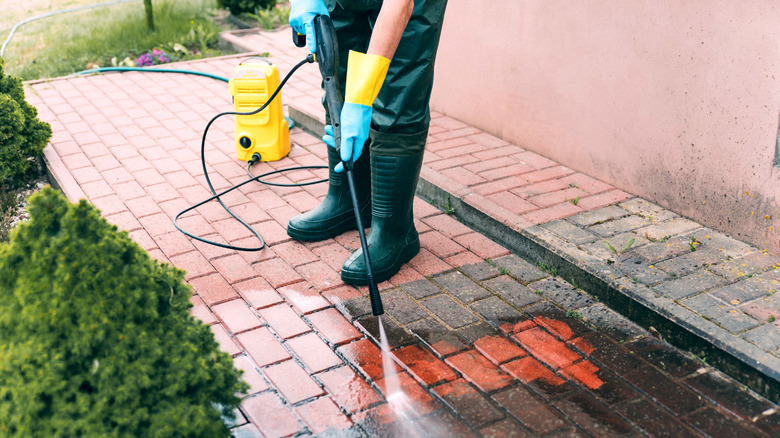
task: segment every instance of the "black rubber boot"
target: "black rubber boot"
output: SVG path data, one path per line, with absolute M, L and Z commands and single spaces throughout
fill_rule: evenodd
M 328 147 L 329 189 L 320 205 L 312 210 L 292 218 L 289 222 L 287 228 L 288 235 L 298 241 L 320 241 L 337 236 L 347 231 L 357 228 L 348 185 L 344 172 L 336 173 L 333 169 L 340 161 L 339 153 L 333 147 Z M 368 227 L 371 223 L 370 168 L 367 147 L 364 152 L 354 165 L 354 175 L 358 201 L 364 226 Z
M 399 271 L 402 264 L 412 259 L 420 250 L 419 237 L 413 221 L 413 201 L 421 167 L 423 155 L 422 151 L 413 155 L 399 156 L 379 155 L 376 151 L 371 152 L 372 219 L 372 225 L 367 239 L 374 277 L 377 283 L 387 280 Z M 368 281 L 362 249 L 358 249 L 345 262 L 342 268 L 341 277 L 344 282 L 355 285 L 365 285 Z

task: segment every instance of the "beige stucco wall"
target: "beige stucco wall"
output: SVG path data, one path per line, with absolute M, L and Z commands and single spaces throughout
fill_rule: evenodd
M 780 1 L 771 0 L 476 0 L 449 2 L 438 58 L 432 108 L 473 125 L 696 220 L 776 253 L 780 251 L 780 224 L 777 220 L 780 200 L 780 168 L 773 167 L 780 112 Z

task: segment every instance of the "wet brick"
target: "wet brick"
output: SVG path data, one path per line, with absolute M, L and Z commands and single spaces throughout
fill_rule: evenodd
M 588 360 L 584 360 L 573 365 L 565 369 L 561 370 L 561 374 L 580 383 L 582 385 L 588 388 L 601 400 L 611 406 L 630 400 L 636 399 L 641 397 L 639 393 L 614 373 L 605 368 L 597 366 L 592 362 Z
M 500 267 L 508 270 L 509 275 L 517 279 L 521 282 L 525 284 L 548 277 L 548 275 L 532 264 L 511 253 L 510 255 L 495 260 L 496 265 Z
M 394 353 L 397 358 L 408 367 L 411 374 L 420 381 L 429 386 L 437 385 L 457 378 L 457 374 L 447 365 L 431 353 L 417 345 L 413 345 L 396 350 Z
M 296 310 L 301 314 L 306 314 L 329 307 L 330 303 L 320 295 L 318 291 L 305 282 L 301 282 L 288 286 L 278 288 L 278 292 L 283 296 L 286 297 Z
M 285 343 L 301 361 L 311 373 L 316 373 L 337 365 L 341 365 L 342 361 L 320 337 L 314 333 L 310 333 L 288 340 Z
M 727 305 L 705 293 L 701 295 L 683 300 L 682 304 L 696 312 L 706 317 L 719 325 L 732 332 L 737 333 L 751 328 L 757 326 L 759 322 L 732 306 Z
M 493 336 L 487 336 L 477 340 L 474 344 L 475 348 L 486 357 L 495 365 L 499 365 L 504 363 L 527 355 L 527 352 L 505 337 L 498 335 Z
M 406 328 L 416 335 L 421 339 L 437 354 L 442 357 L 450 355 L 468 348 L 463 339 L 454 332 L 450 330 L 434 319 L 430 318 L 413 323 Z
M 763 350 L 773 352 L 780 349 L 780 327 L 774 324 L 767 323 L 750 330 L 742 335 L 742 338 L 762 348 Z
M 247 355 L 240 355 L 234 358 L 234 363 L 235 367 L 243 371 L 241 378 L 243 380 L 250 386 L 247 394 L 249 395 L 261 392 L 269 389 L 269 385 L 265 380 L 249 358 Z
M 535 357 L 555 369 L 568 367 L 576 361 L 580 360 L 581 356 L 572 350 L 564 343 L 556 339 L 550 334 L 538 327 L 514 335 L 513 337 L 520 345 L 531 353 Z
M 522 427 L 519 423 L 514 420 L 509 418 L 506 418 L 481 429 L 480 431 L 480 435 L 485 438 L 513 438 L 532 437 L 533 435 Z
M 486 262 L 481 262 L 479 263 L 467 265 L 460 267 L 461 271 L 476 281 L 483 281 L 487 279 L 492 278 L 499 275 L 499 270 L 494 266 Z
M 456 297 L 461 301 L 467 304 L 486 297 L 490 296 L 490 293 L 459 271 L 454 271 L 431 278 L 445 290 Z
M 296 406 L 295 410 L 309 427 L 310 431 L 318 435 L 328 431 L 337 432 L 347 429 L 352 425 L 352 421 L 347 418 L 330 398 L 326 397 L 322 397 L 297 407 Z
M 655 400 L 675 413 L 679 415 L 683 415 L 694 410 L 703 405 L 703 403 L 694 392 L 680 385 L 654 368 L 649 366 L 645 366 L 628 373 L 622 374 L 624 378 L 635 385 Z
M 593 300 L 574 288 L 568 283 L 556 277 L 552 277 L 528 284 L 529 289 L 536 291 L 541 291 L 544 295 L 567 309 L 579 309 L 593 304 Z
M 381 397 L 368 383 L 355 373 L 353 369 L 348 366 L 343 366 L 316 375 L 315 377 L 324 385 L 328 392 L 337 402 L 341 406 L 349 413 L 365 409 L 373 405 L 382 401 Z
M 686 421 L 709 436 L 716 436 L 720 438 L 742 438 L 759 437 L 761 435 L 755 431 L 748 429 L 738 422 L 736 418 L 724 414 L 709 406 L 707 409 L 701 410 L 691 414 L 685 418 Z
M 344 314 L 352 320 L 371 314 L 372 310 L 370 301 L 366 296 L 361 296 L 356 298 L 350 299 L 339 304 L 337 306 Z
M 498 327 L 504 326 L 506 324 L 514 325 L 529 318 L 528 316 L 518 311 L 499 298 L 494 296 L 472 303 L 469 307 L 484 318 L 490 323 Z
M 402 284 L 400 287 L 415 299 L 419 300 L 442 292 L 441 289 L 427 279 Z
M 734 280 L 738 278 L 772 269 L 774 265 L 780 263 L 780 259 L 772 255 L 761 252 L 753 252 L 742 257 L 736 258 L 716 265 L 710 266 L 710 270 L 730 280 Z
M 594 332 L 585 335 L 581 337 L 591 345 L 592 351 L 589 355 L 591 359 L 595 359 L 603 365 L 621 375 L 637 369 L 645 365 L 645 363 L 631 353 L 627 348 L 612 341 L 602 333 Z
M 755 396 L 751 393 L 742 389 L 742 385 L 719 372 L 714 370 L 686 379 L 685 383 L 726 409 L 744 419 L 749 420 L 772 408 L 772 404 L 766 400 Z
M 517 360 L 512 361 L 502 365 L 501 368 L 517 379 L 525 383 L 530 383 L 539 380 L 543 381 L 548 384 L 555 386 L 562 386 L 565 382 L 561 377 L 557 375 L 536 359 L 530 356 L 526 356 Z
M 694 372 L 699 368 L 699 364 L 694 360 L 685 356 L 678 350 L 668 344 L 653 337 L 648 336 L 626 345 L 627 348 L 635 353 L 639 357 L 644 359 L 664 372 L 669 374 L 674 377 L 679 378 L 689 375 Z
M 214 306 L 212 309 L 225 325 L 232 333 L 238 333 L 261 326 L 262 322 L 254 313 L 243 299 L 238 299 Z
M 600 303 L 599 304 L 580 310 L 580 313 L 585 321 L 602 331 L 616 341 L 622 342 L 642 336 L 646 333 L 642 328 L 627 319 L 604 305 Z
M 378 380 L 384 377 L 384 374 L 381 350 L 373 343 L 369 339 L 365 338 L 354 342 L 340 346 L 337 350 L 348 360 L 353 364 L 372 380 Z M 396 364 L 395 369 L 400 369 Z
M 473 383 L 483 391 L 490 392 L 505 387 L 513 382 L 512 378 L 494 365 L 486 358 L 474 350 L 469 350 L 450 357 L 445 360 L 448 364 L 462 373 L 467 379 Z
M 578 392 L 565 398 L 553 402 L 553 404 L 572 420 L 594 436 L 602 437 L 607 436 L 624 436 L 636 432 L 634 428 L 622 418 L 591 395 L 582 392 Z
M 423 305 L 446 324 L 453 328 L 459 328 L 479 321 L 479 318 L 454 301 L 452 298 L 444 294 L 441 294 L 420 302 Z
M 535 294 L 532 290 L 508 276 L 505 275 L 483 282 L 483 285 L 500 296 L 510 304 L 516 307 L 523 307 L 544 300 L 541 296 Z
M 296 336 L 312 330 L 291 307 L 285 303 L 262 309 L 258 311 L 262 319 L 268 323 L 280 337 L 285 338 Z
M 242 402 L 241 407 L 248 417 L 261 431 L 266 436 L 286 436 L 294 434 L 299 431 L 302 427 L 295 418 L 290 410 L 285 407 L 277 395 L 271 391 L 246 399 Z
M 646 399 L 643 399 L 622 405 L 618 408 L 627 419 L 641 428 L 651 436 L 659 437 L 688 438 L 693 438 L 701 436 L 671 415 L 664 409 Z
M 485 322 L 482 322 L 475 324 L 459 329 L 458 333 L 465 338 L 468 342 L 472 344 L 483 337 L 496 335 L 500 332 L 491 325 Z
M 424 437 L 455 437 L 464 438 L 475 437 L 474 433 L 470 431 L 462 421 L 458 419 L 446 408 L 443 408 L 423 417 L 417 419 L 414 425 L 414 430 L 418 432 Z
M 362 336 L 358 330 L 337 311 L 332 308 L 309 314 L 307 317 L 317 332 L 319 332 L 330 344 L 339 345 L 358 338 Z
M 381 294 L 381 297 L 385 312 L 386 312 L 402 325 L 404 325 L 428 317 L 428 313 L 423 310 L 420 306 L 410 299 L 405 293 L 398 289 L 395 289 Z
M 324 393 L 322 389 L 316 382 L 312 380 L 308 373 L 293 360 L 289 360 L 279 364 L 268 367 L 264 369 L 265 374 L 281 393 L 290 404 L 294 404 L 312 397 L 323 395 Z
M 406 412 L 413 416 L 426 415 L 442 407 L 440 403 L 433 398 L 426 389 L 425 389 L 413 378 L 405 372 L 398 372 L 398 377 L 402 393 L 408 398 L 410 405 L 414 407 Z M 384 394 L 387 399 L 397 394 L 389 393 L 387 386 L 386 379 L 384 378 L 376 381 L 377 385 Z
M 584 229 L 577 226 L 566 220 L 558 220 L 543 224 L 542 223 L 541 227 L 550 231 L 576 245 L 592 242 L 598 238 L 598 236 Z
M 394 349 L 399 347 L 417 342 L 417 338 L 389 318 L 382 318 L 381 321 L 385 331 L 390 348 Z M 379 345 L 380 341 L 379 317 L 368 316 L 357 321 L 375 340 Z
M 622 217 L 629 215 L 629 212 L 617 206 L 607 206 L 609 207 L 600 208 L 595 210 L 584 212 L 568 218 L 569 221 L 579 226 L 586 227 L 594 225 L 602 222 L 613 221 Z
M 515 386 L 504 391 L 498 392 L 491 397 L 501 405 L 513 416 L 532 431 L 538 435 L 545 435 L 554 431 L 568 427 L 572 424 L 565 420 L 561 414 L 534 395 L 526 389 L 520 386 Z
M 773 413 L 763 416 L 756 421 L 755 422 L 756 427 L 772 436 L 780 436 L 780 411 L 774 411 Z
M 631 257 L 613 264 L 614 268 L 627 277 L 643 284 L 650 285 L 669 280 L 671 277 L 656 265 L 649 265 L 646 261 L 639 257 Z
M 717 287 L 725 283 L 725 279 L 721 277 L 704 270 L 700 270 L 684 277 L 664 282 L 653 287 L 655 291 L 668 298 L 676 300 L 688 297 L 709 289 Z
M 291 357 L 289 353 L 266 327 L 262 327 L 235 336 L 253 360 L 261 367 L 285 360 Z
M 435 392 L 462 417 L 473 426 L 478 428 L 484 425 L 495 421 L 504 418 L 504 414 L 495 406 L 463 379 L 456 380 L 442 385 L 435 388 Z

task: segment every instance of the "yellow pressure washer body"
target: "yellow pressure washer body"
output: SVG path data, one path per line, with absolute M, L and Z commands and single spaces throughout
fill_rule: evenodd
M 284 158 L 290 152 L 289 128 L 283 114 L 280 92 L 264 110 L 252 115 L 236 115 L 235 120 L 235 137 L 237 156 L 239 160 L 250 161 L 254 154 L 259 154 L 261 161 L 275 161 Z M 277 68 L 265 59 L 259 58 L 252 58 L 240 64 L 235 68 L 233 78 L 229 80 L 229 90 L 232 95 L 236 112 L 251 112 L 258 109 L 267 102 L 270 96 L 280 83 L 280 76 Z

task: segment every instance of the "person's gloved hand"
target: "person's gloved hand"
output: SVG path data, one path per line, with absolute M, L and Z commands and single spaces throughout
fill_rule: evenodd
M 350 51 L 347 67 L 347 76 L 345 90 L 345 101 L 341 113 L 341 146 L 340 153 L 342 161 L 355 161 L 360 157 L 365 143 L 368 139 L 372 112 L 372 106 L 384 81 L 390 62 L 387 58 L 377 55 L 373 55 Z M 341 163 L 334 169 L 338 172 L 343 171 L 343 164 Z
M 318 15 L 330 16 L 328 10 L 323 0 L 291 0 L 291 8 L 289 18 L 289 22 L 291 26 L 297 33 L 306 35 L 309 49 L 311 53 L 316 53 L 316 37 L 313 25 L 314 17 Z
M 332 125 L 325 125 L 324 129 L 326 134 L 325 135 L 321 137 L 323 142 L 330 147 L 335 148 L 336 148 L 335 141 L 333 134 L 333 129 Z

